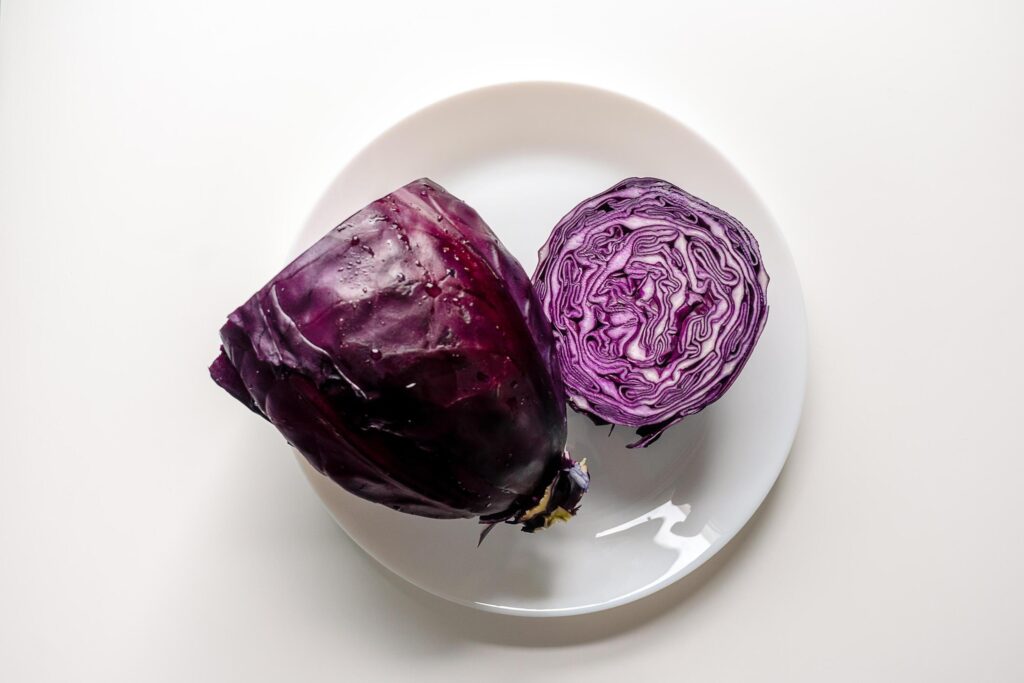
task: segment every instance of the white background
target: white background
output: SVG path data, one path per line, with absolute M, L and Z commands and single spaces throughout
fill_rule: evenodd
M 581 2 L 440 2 L 68 2 L 4 0 L 0 12 L 0 664 L 2 681 L 669 680 L 1014 680 L 1024 676 L 1017 650 L 1024 627 L 1021 396 L 1024 111 L 1024 11 L 1019 3 Z M 362 145 L 404 115 L 437 99 L 475 86 L 521 79 L 569 80 L 618 90 L 666 110 L 707 137 L 749 177 L 786 233 L 803 279 L 811 330 L 810 380 L 804 417 L 788 466 L 760 512 L 728 547 L 691 577 L 641 602 L 586 617 L 537 621 L 479 613 L 442 602 L 393 578 L 358 551 L 327 516 L 276 433 L 228 400 L 205 376 L 223 316 L 280 267 L 299 228 L 327 182 Z

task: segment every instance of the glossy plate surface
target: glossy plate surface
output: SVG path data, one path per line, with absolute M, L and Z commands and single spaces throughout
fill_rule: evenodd
M 587 457 L 593 484 L 573 522 L 531 535 L 510 526 L 498 527 L 478 549 L 479 524 L 472 520 L 438 521 L 400 514 L 350 495 L 299 460 L 312 485 L 338 523 L 371 557 L 410 582 L 445 599 L 486 610 L 529 616 L 571 615 L 605 609 L 644 597 L 685 576 L 719 550 L 751 517 L 781 472 L 793 440 L 802 405 L 806 372 L 806 324 L 799 280 L 781 232 L 747 181 L 708 143 L 676 120 L 640 102 L 606 91 L 568 84 L 524 83 L 484 88 L 446 99 L 407 118 L 370 143 L 335 179 L 314 211 L 298 243 L 299 250 L 369 202 L 414 179 L 429 176 L 475 208 L 530 274 L 536 265 L 536 253 L 559 218 L 580 201 L 629 176 L 654 176 L 668 180 L 737 216 L 757 237 L 771 281 L 768 291 L 770 311 L 764 333 L 741 376 L 721 401 L 669 430 L 655 445 L 641 451 L 624 448 L 634 437 L 630 429 L 598 427 L 570 412 L 568 445 L 575 458 Z

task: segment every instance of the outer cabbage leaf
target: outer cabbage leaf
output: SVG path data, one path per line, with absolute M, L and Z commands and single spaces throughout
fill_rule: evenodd
M 558 355 L 570 404 L 599 422 L 636 427 L 640 440 L 633 445 L 648 446 L 673 424 L 718 400 L 739 376 L 765 325 L 768 309 L 765 295 L 769 279 L 754 236 L 733 216 L 665 181 L 652 178 L 630 178 L 578 205 L 558 222 L 539 254 L 539 264 L 532 280 L 553 327 Z

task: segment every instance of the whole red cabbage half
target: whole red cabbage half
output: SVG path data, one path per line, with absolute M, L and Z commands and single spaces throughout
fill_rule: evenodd
M 630 178 L 578 205 L 559 221 L 541 252 L 533 281 L 555 333 L 556 347 L 570 403 L 599 422 L 637 427 L 639 447 L 651 444 L 672 424 L 718 400 L 737 378 L 763 330 L 768 312 L 766 291 L 769 280 L 754 236 L 734 217 L 666 181 L 652 178 Z
M 330 231 L 231 314 L 221 330 L 222 350 L 210 369 L 213 379 L 238 400 L 269 421 L 320 471 L 354 494 L 406 513 L 437 518 L 479 517 L 483 523 L 519 523 L 529 532 L 575 513 L 589 480 L 585 467 L 573 462 L 564 450 L 566 435 L 564 397 L 551 332 L 526 274 L 474 210 L 430 180 L 421 179 L 375 201 Z

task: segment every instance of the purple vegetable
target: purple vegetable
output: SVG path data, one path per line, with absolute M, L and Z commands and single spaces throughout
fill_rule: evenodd
M 559 221 L 540 253 L 534 283 L 545 310 L 554 327 L 556 347 L 570 403 L 597 421 L 635 427 L 640 438 L 633 446 L 648 446 L 673 424 L 718 400 L 737 378 L 759 338 L 767 317 L 766 288 L 769 281 L 754 236 L 731 215 L 665 181 L 651 178 L 631 178 L 583 202 Z
M 519 523 L 529 532 L 575 513 L 589 480 L 585 466 L 572 461 L 564 451 L 566 436 L 564 397 L 550 330 L 526 274 L 475 211 L 431 181 L 422 178 L 372 203 L 325 235 L 229 316 L 221 331 L 222 352 L 210 368 L 213 379 L 239 401 L 271 422 L 317 469 L 354 494 L 407 513 L 437 518 L 479 517 L 482 523 Z

